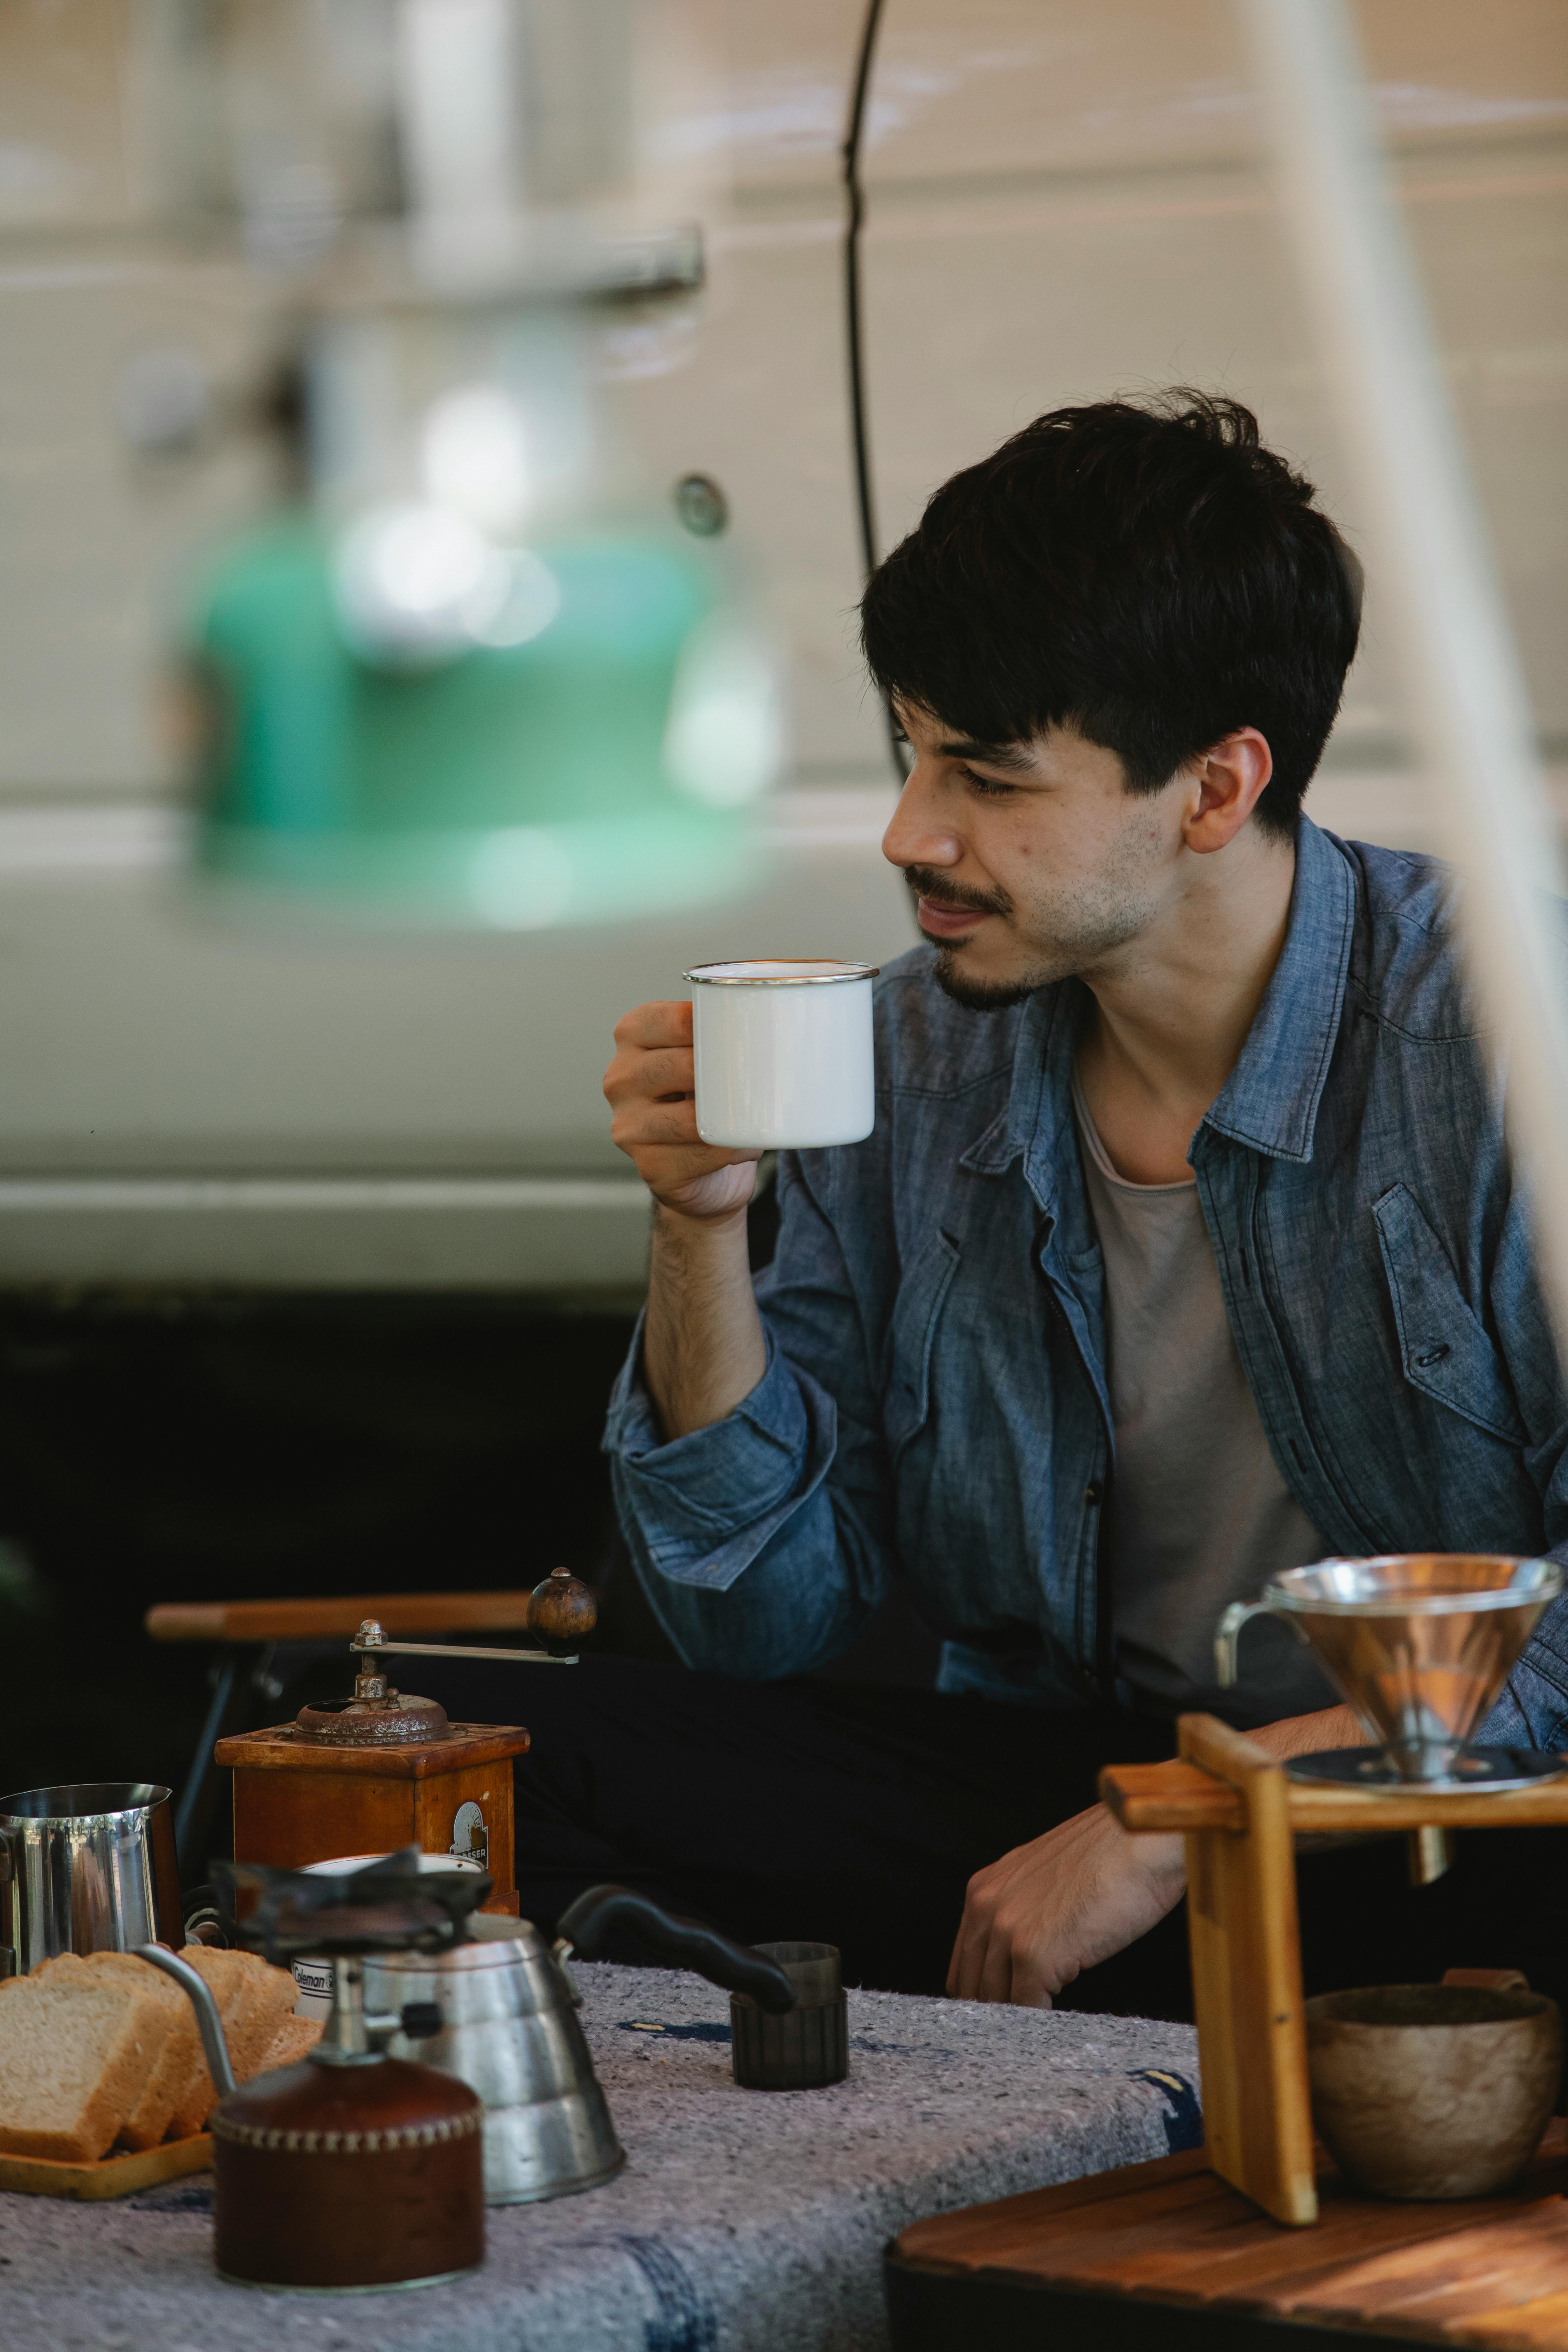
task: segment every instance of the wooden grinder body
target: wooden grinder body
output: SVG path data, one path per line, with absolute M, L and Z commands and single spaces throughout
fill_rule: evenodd
M 520 1906 L 514 1881 L 512 1759 L 529 1749 L 529 1734 L 522 1727 L 448 1724 L 440 1737 L 422 1743 L 355 1746 L 312 1743 L 289 1724 L 222 1739 L 215 1749 L 215 1762 L 234 1770 L 234 1855 L 237 1862 L 292 1868 L 348 1854 L 384 1853 L 413 1843 L 426 1853 L 472 1854 L 483 1860 L 494 1885 L 485 1910 L 517 1915 Z

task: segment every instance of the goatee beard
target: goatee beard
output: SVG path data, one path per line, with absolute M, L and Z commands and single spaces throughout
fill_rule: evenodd
M 950 1000 L 967 1010 L 981 1013 L 998 1011 L 1021 1003 L 1048 981 L 1049 975 L 1026 976 L 1016 982 L 973 981 L 963 978 L 955 968 L 956 947 L 943 944 L 937 948 L 933 974 L 940 988 Z

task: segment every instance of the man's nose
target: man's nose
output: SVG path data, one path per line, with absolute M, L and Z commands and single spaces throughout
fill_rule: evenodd
M 951 824 L 943 820 L 934 791 L 922 772 L 922 763 L 918 761 L 906 781 L 881 845 L 884 856 L 900 869 L 919 866 L 952 868 L 961 863 L 964 855 L 963 841 Z

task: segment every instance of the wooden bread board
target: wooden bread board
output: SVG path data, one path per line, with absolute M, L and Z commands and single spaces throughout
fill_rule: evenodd
M 140 2151 L 110 2156 L 93 2162 L 68 2162 L 0 2153 L 0 2192 L 39 2195 L 89 2201 L 114 2199 L 210 2168 L 213 2136 L 205 2131 Z

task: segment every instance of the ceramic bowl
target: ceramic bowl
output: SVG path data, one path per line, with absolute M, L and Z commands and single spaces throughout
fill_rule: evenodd
M 1343 2175 L 1364 2193 L 1396 2200 L 1454 2200 L 1491 2195 L 1517 2177 L 1540 2143 L 1558 2085 L 1563 2052 L 1558 2005 L 1540 1993 L 1457 1985 L 1395 1985 L 1328 1993 L 1305 2003 L 1313 2125 Z

